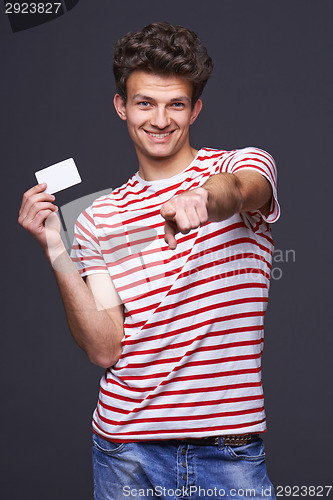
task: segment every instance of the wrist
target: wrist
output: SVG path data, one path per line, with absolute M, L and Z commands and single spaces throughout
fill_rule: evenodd
M 206 204 L 206 207 L 208 207 L 209 198 L 210 196 L 210 192 L 209 188 L 208 188 L 204 185 L 197 188 L 195 190 L 203 199 Z
M 202 196 L 203 196 L 205 200 L 208 217 L 209 222 L 215 222 L 216 220 L 217 203 L 215 189 L 214 191 L 214 186 L 212 186 L 207 181 L 204 185 L 199 188 L 202 192 Z

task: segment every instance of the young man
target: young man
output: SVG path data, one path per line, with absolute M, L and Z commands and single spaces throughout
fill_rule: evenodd
M 191 30 L 156 22 L 137 33 L 129 33 L 119 40 L 115 48 L 114 67 L 117 89 L 113 104 L 119 117 L 126 122 L 138 156 L 139 171 L 124 185 L 96 201 L 79 216 L 76 226 L 72 255 L 76 271 L 61 241 L 54 197 L 45 193 L 45 185 L 35 186 L 24 194 L 19 221 L 40 243 L 52 265 L 63 298 L 71 333 L 93 362 L 107 369 L 101 383 L 98 405 L 93 416 L 93 448 L 95 500 L 141 496 L 145 498 L 243 498 L 245 494 L 261 498 L 275 498 L 266 470 L 263 442 L 260 436 L 266 429 L 261 380 L 261 357 L 263 345 L 263 320 L 267 304 L 273 244 L 269 227 L 279 216 L 276 188 L 276 168 L 271 155 L 259 149 L 251 148 L 229 151 L 204 148 L 197 152 L 189 143 L 189 128 L 199 115 L 202 105 L 200 96 L 212 70 L 212 62 L 200 40 Z

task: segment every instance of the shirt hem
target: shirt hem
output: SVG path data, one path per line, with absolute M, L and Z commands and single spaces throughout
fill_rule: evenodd
M 92 430 L 94 434 L 107 441 L 118 443 L 144 442 L 157 441 L 182 441 L 188 439 L 203 439 L 209 437 L 214 437 L 230 435 L 257 434 L 262 434 L 267 432 L 266 426 L 255 426 L 255 429 L 247 427 L 245 431 L 244 428 L 230 430 L 230 432 L 225 431 L 221 432 L 204 433 L 204 435 L 200 435 L 200 432 L 193 435 L 189 433 L 184 436 L 179 435 L 171 436 L 165 436 L 162 432 L 160 437 L 148 437 L 144 436 L 141 438 L 137 437 L 129 439 L 117 437 L 116 435 L 112 436 L 105 436 L 103 433 L 99 432 L 93 427 Z

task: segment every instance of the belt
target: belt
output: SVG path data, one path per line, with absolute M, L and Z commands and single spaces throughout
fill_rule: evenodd
M 243 434 L 241 435 L 232 435 L 212 436 L 204 438 L 187 438 L 180 440 L 185 443 L 197 445 L 219 445 L 219 439 L 221 438 L 225 446 L 232 446 L 236 447 L 245 445 L 257 440 L 258 438 L 258 434 Z

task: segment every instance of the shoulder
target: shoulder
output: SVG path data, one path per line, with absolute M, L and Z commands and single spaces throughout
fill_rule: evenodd
M 253 168 L 258 169 L 262 168 L 266 171 L 267 170 L 274 178 L 276 175 L 276 165 L 273 156 L 265 150 L 255 147 L 246 147 L 244 148 L 236 149 L 228 152 L 223 161 L 224 167 L 224 171 L 234 173 L 241 168 Z
M 236 149 L 231 152 L 236 159 L 246 158 L 261 161 L 259 160 L 266 162 L 275 163 L 273 156 L 268 152 L 260 148 L 256 147 L 244 147 L 246 148 Z
M 210 160 L 216 160 L 220 159 L 229 160 L 233 158 L 237 158 L 236 159 L 244 157 L 255 158 L 263 158 L 269 161 L 275 162 L 271 154 L 261 148 L 249 146 L 249 147 L 240 148 L 236 148 L 231 150 L 220 149 L 214 148 L 207 148 L 205 147 L 200 149 L 197 155 L 197 160 L 201 161 Z

